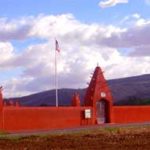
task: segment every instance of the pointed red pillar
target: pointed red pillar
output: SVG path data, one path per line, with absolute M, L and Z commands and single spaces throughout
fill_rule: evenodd
M 75 93 L 73 96 L 72 101 L 72 106 L 76 106 L 79 107 L 80 105 L 80 101 L 79 94 Z
M 2 91 L 2 87 L 0 87 L 0 130 L 3 130 L 3 111 L 2 113 L 3 109 L 3 98 Z
M 2 110 L 3 106 L 3 98 L 2 91 L 2 87 L 0 87 L 0 112 Z
M 88 88 L 87 89 L 84 101 L 85 106 L 92 106 L 94 110 L 93 115 L 95 116 L 93 116 L 95 120 L 96 121 L 97 121 L 98 109 L 99 109 L 98 106 L 99 108 L 98 102 L 103 101 L 106 103 L 106 109 L 107 121 L 105 122 L 112 122 L 112 97 L 111 92 L 108 86 L 107 82 L 104 77 L 103 73 L 100 67 L 98 66 L 97 66 L 94 72 L 93 76 L 91 80 Z
M 20 107 L 20 105 L 19 101 L 16 101 L 15 104 L 16 107 Z

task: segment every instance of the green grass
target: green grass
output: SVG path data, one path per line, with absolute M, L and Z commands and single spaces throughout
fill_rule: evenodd
M 8 139 L 16 141 L 27 137 L 39 137 L 43 138 L 47 137 L 51 137 L 67 135 L 76 136 L 90 135 L 103 134 L 109 135 L 120 134 L 136 132 L 141 131 L 150 131 L 150 125 L 141 125 L 137 126 L 133 126 L 117 127 L 105 127 L 93 128 L 89 128 L 91 129 L 87 128 L 83 129 L 74 131 L 73 129 L 73 131 L 69 130 L 70 131 L 51 132 L 50 131 L 47 133 L 42 133 L 34 135 L 23 135 L 19 134 L 14 136 L 14 135 L 9 134 L 6 132 L 0 131 L 0 139 Z
M 3 135 L 9 134 L 8 133 L 4 131 L 0 131 L 0 136 Z

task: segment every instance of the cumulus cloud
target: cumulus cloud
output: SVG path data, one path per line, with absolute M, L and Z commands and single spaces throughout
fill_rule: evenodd
M 112 33 L 110 37 L 105 38 L 99 42 L 101 42 L 101 43 L 109 46 L 112 47 L 124 48 L 135 47 L 143 45 L 149 45 L 150 31 L 150 24 L 148 23 L 149 24 L 145 24 L 141 26 L 135 26 L 126 30 L 120 32 Z
M 102 8 L 111 7 L 115 6 L 119 4 L 123 4 L 128 3 L 128 0 L 104 0 L 106 1 L 101 1 L 99 2 L 99 6 Z
M 28 35 L 31 29 L 31 18 L 23 18 L 19 20 L 13 20 L 9 21 L 9 20 L 5 18 L 1 18 L 0 21 L 0 41 L 18 40 L 22 40 L 26 38 L 27 36 L 28 38 Z
M 105 71 L 106 78 L 116 78 L 140 74 L 149 72 L 149 61 L 148 56 L 150 56 L 148 52 L 150 34 L 150 25 L 148 20 L 139 21 L 143 18 L 134 15 L 136 19 L 134 26 L 127 28 L 123 28 L 110 25 L 105 26 L 100 24 L 89 24 L 83 23 L 78 20 L 71 14 L 65 14 L 61 15 L 41 15 L 34 17 L 29 22 L 27 17 L 22 19 L 24 23 L 20 23 L 18 20 L 9 21 L 9 26 L 14 25 L 16 30 L 12 27 L 13 35 L 17 33 L 22 24 L 31 28 L 22 34 L 22 38 L 18 38 L 18 41 L 23 38 L 25 40 L 30 40 L 30 38 L 45 39 L 45 42 L 27 45 L 22 52 L 16 53 L 15 49 L 9 39 L 17 39 L 17 36 L 5 37 L 5 42 L 0 43 L 1 59 L 0 58 L 1 70 L 11 68 L 12 70 L 17 67 L 22 69 L 21 74 L 6 81 L 0 82 L 4 84 L 5 91 L 5 95 L 9 97 L 12 92 L 11 96 L 19 96 L 37 92 L 54 88 L 54 57 L 55 45 L 54 38 L 56 37 L 61 47 L 61 51 L 58 57 L 59 88 L 82 88 L 86 87 L 86 83 L 90 80 L 90 74 L 98 62 Z M 131 50 L 127 56 L 122 54 L 119 50 L 122 48 L 130 48 Z M 136 66 L 131 69 L 130 66 Z M 9 31 L 5 30 L 6 34 Z M 6 20 L 4 24 L 7 24 Z
M 11 43 L 9 42 L 0 42 L 0 57 L 1 55 L 0 60 L 0 69 L 4 69 L 3 68 L 2 64 L 7 61 L 11 59 L 14 55 L 14 49 Z
M 142 46 L 135 47 L 135 48 L 131 53 L 130 51 L 130 56 L 137 57 L 137 56 L 140 57 L 146 56 L 150 56 L 150 45 L 140 45 Z

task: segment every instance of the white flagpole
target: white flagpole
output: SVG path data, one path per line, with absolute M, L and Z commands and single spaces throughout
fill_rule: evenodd
M 58 84 L 57 71 L 57 52 L 55 47 L 55 89 L 56 103 L 56 107 L 58 107 Z M 56 42 L 56 40 L 54 41 Z M 55 44 L 56 47 L 56 43 Z

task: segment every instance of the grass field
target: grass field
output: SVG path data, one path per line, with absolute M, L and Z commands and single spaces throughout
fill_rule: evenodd
M 149 150 L 150 148 L 150 126 L 142 126 L 140 127 L 112 127 L 93 129 L 89 129 L 75 132 L 63 133 L 55 133 L 46 135 L 32 136 L 28 136 L 24 137 L 18 136 L 11 137 L 7 136 L 0 136 L 0 150 L 33 150 L 48 150 L 53 149 L 51 150 L 68 149 L 79 149 L 85 150 L 83 149 L 89 150 L 87 149 L 94 150 L 101 150 L 99 149 L 106 150 L 117 150 L 115 149 L 122 150 L 137 150 L 135 149 L 142 150 Z

